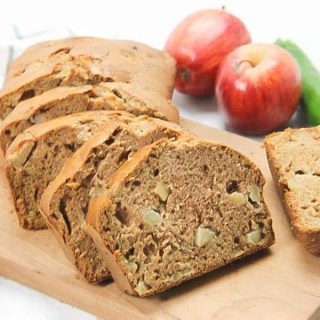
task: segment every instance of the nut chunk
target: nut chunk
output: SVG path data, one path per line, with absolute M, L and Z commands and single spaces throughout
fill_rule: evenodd
M 248 233 L 246 235 L 247 240 L 249 244 L 251 244 L 255 245 L 261 240 L 262 236 L 262 232 L 260 228 L 259 227 L 258 229 L 251 231 Z
M 158 181 L 156 188 L 155 187 L 154 191 L 159 197 L 162 201 L 166 201 L 168 197 L 169 193 L 167 188 L 163 182 L 161 180 L 159 183 Z
M 196 231 L 195 239 L 195 243 L 198 247 L 202 247 L 206 245 L 216 238 L 216 233 L 208 228 L 198 227 Z
M 160 214 L 154 210 L 150 209 L 145 209 L 143 212 L 143 221 L 149 225 L 152 226 L 156 226 L 161 224 L 162 220 Z

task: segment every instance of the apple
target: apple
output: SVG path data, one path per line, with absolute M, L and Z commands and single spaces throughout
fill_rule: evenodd
M 232 128 L 243 133 L 258 134 L 266 133 L 285 125 L 294 113 L 298 105 L 301 94 L 301 80 L 300 69 L 297 63 L 290 53 L 277 46 L 269 44 L 247 44 L 236 49 L 227 56 L 224 62 L 220 65 L 216 81 L 216 95 L 219 109 L 224 115 L 227 124 Z
M 187 17 L 179 24 L 171 34 L 168 39 L 165 46 L 165 50 L 176 59 L 178 71 L 175 86 L 178 91 L 196 96 L 202 96 L 214 93 L 214 84 L 218 66 L 228 53 L 239 46 L 250 42 L 251 38 L 244 24 L 236 17 L 222 10 L 202 10 Z

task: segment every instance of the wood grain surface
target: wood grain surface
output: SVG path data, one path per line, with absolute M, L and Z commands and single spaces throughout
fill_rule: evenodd
M 276 236 L 276 244 L 269 250 L 244 259 L 156 296 L 144 299 L 131 297 L 121 293 L 111 281 L 103 286 L 91 286 L 81 279 L 75 269 L 63 255 L 56 241 L 49 231 L 32 232 L 23 230 L 18 226 L 3 170 L 0 171 L 0 274 L 4 276 L 94 314 L 104 319 L 184 319 L 256 319 L 307 319 L 314 311 L 320 303 L 320 258 L 308 254 L 293 236 L 287 219 L 282 207 L 268 168 L 264 150 L 259 142 L 220 130 L 209 128 L 191 121 L 183 120 L 182 125 L 202 137 L 220 142 L 233 147 L 248 156 L 260 166 L 266 178 L 265 197 L 271 212 Z M 3 167 L 3 158 L 0 165 Z

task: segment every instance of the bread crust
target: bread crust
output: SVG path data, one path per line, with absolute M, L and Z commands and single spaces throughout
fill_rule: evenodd
M 125 40 L 112 40 L 93 37 L 72 37 L 63 39 L 43 42 L 34 45 L 25 50 L 23 54 L 12 62 L 8 70 L 5 87 L 14 79 L 25 73 L 30 66 L 35 63 L 35 69 L 37 70 L 39 66 L 44 67 L 51 57 L 58 54 L 70 54 L 73 59 L 80 56 L 93 59 L 96 65 L 100 66 L 99 70 L 95 71 L 106 77 L 116 78 L 113 80 L 128 83 L 120 80 L 130 80 L 129 82 L 138 84 L 140 87 L 159 92 L 162 95 L 167 98 L 171 98 L 173 91 L 173 85 L 176 73 L 176 65 L 175 61 L 171 56 L 164 52 L 138 42 Z M 117 66 L 113 68 L 110 66 Z
M 91 37 L 74 37 L 54 41 L 50 41 L 37 44 L 26 50 L 21 56 L 14 60 L 9 68 L 4 86 L 0 93 L 0 115 L 2 119 L 10 113 L 20 101 L 40 94 L 43 92 L 59 86 L 76 86 L 101 83 L 102 82 L 119 82 L 132 85 L 147 91 L 156 93 L 166 99 L 171 99 L 173 91 L 176 69 L 175 60 L 167 54 L 163 52 L 133 41 L 109 40 Z
M 289 190 L 287 178 L 282 174 L 283 166 L 278 153 L 281 147 L 277 144 L 276 140 L 280 138 L 291 139 L 289 138 L 299 132 L 304 133 L 318 133 L 320 127 L 313 128 L 293 129 L 289 128 L 282 132 L 273 133 L 267 136 L 264 141 L 268 162 L 273 178 L 279 192 L 280 198 L 283 204 L 288 217 L 290 221 L 293 232 L 297 238 L 308 252 L 314 255 L 320 255 L 320 226 L 305 225 L 302 217 L 297 205 L 292 197 L 293 191 Z M 307 162 L 307 158 L 305 154 L 295 154 L 296 157 L 304 157 L 304 161 Z

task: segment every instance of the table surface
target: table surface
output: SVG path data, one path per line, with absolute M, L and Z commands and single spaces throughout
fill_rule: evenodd
M 65 36 L 69 34 L 98 36 L 107 38 L 124 39 L 130 39 L 146 43 L 157 48 L 162 48 L 169 33 L 180 20 L 188 14 L 200 9 L 225 7 L 227 11 L 236 15 L 242 19 L 250 31 L 254 42 L 264 42 L 273 43 L 277 37 L 294 39 L 306 52 L 320 69 L 320 21 L 318 17 L 319 7 L 318 2 L 309 0 L 301 1 L 252 1 L 248 0 L 236 1 L 191 0 L 182 2 L 178 0 L 164 1 L 130 0 L 104 1 L 91 0 L 87 1 L 51 1 L 45 0 L 39 1 L 31 0 L 27 1 L 9 0 L 0 12 L 0 25 L 1 31 L 0 48 L 13 47 L 15 54 L 19 53 L 23 48 L 37 41 Z M 0 277 L 0 319 L 12 320 L 17 319 L 31 320 L 45 319 L 92 320 L 96 317 L 6 279 Z M 174 102 L 179 108 L 182 116 L 216 128 L 226 129 L 222 118 L 218 113 L 214 98 L 193 98 L 174 93 Z M 303 110 L 299 110 L 290 122 L 290 126 L 304 126 Z M 7 49 L 0 51 L 0 82 L 4 71 L 4 63 L 9 53 Z

